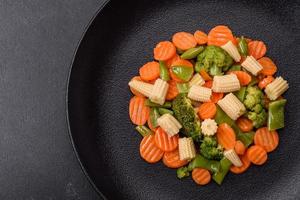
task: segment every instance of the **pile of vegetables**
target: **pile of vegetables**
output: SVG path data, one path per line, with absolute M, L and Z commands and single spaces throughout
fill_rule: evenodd
M 282 95 L 288 88 L 288 82 L 281 77 L 275 77 L 278 68 L 271 59 L 265 56 L 267 49 L 264 42 L 243 37 L 235 37 L 229 27 L 220 25 L 211 29 L 208 34 L 198 30 L 193 34 L 182 32 L 175 33 L 170 41 L 159 42 L 154 49 L 154 60 L 147 63 L 139 69 L 139 75 L 132 78 L 129 83 L 130 89 L 134 96 L 130 99 L 129 108 L 129 116 L 136 129 L 143 137 L 140 144 L 140 156 L 149 163 L 163 162 L 165 166 L 175 169 L 180 180 L 191 175 L 193 180 L 200 185 L 206 185 L 212 180 L 221 185 L 228 172 L 239 174 L 246 171 L 252 164 L 259 165 L 266 163 L 269 153 L 275 150 L 279 143 L 279 136 L 277 130 L 284 127 L 284 108 L 287 101 Z

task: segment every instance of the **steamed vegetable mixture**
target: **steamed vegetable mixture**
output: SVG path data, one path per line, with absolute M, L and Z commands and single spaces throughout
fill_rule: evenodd
M 240 36 L 234 36 L 232 32 L 227 26 L 219 25 L 210 30 L 208 34 L 198 30 L 193 34 L 185 32 L 179 32 L 174 34 L 171 41 L 163 41 L 158 43 L 154 49 L 154 60 L 147 63 L 139 69 L 139 75 L 132 78 L 128 84 L 133 95 L 129 104 L 129 113 L 132 123 L 136 125 L 136 129 L 143 137 L 140 144 L 140 155 L 147 163 L 155 163 L 161 160 L 167 167 L 177 169 L 177 177 L 181 179 L 190 176 L 198 185 L 206 185 L 212 180 L 221 185 L 228 172 L 239 174 L 244 172 L 252 165 L 264 165 L 268 158 L 268 153 L 275 150 L 279 142 L 279 137 L 277 130 L 284 127 L 284 108 L 287 101 L 282 95 L 288 88 L 288 82 L 280 76 L 276 75 L 277 67 L 273 61 L 266 56 L 267 48 L 264 42 Z

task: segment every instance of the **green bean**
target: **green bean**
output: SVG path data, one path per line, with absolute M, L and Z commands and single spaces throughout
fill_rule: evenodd
M 254 137 L 255 133 L 256 132 L 251 131 L 251 132 L 244 133 L 240 131 L 240 128 L 237 132 L 236 130 L 237 130 L 234 126 L 233 129 L 234 129 L 236 134 L 236 138 L 242 142 L 246 147 L 250 146 L 253 142 Z
M 241 87 L 239 91 L 234 92 L 235 96 L 242 102 L 243 102 L 245 97 L 246 91 L 246 87 Z
M 172 103 L 170 102 L 166 102 L 162 105 L 157 104 L 152 102 L 148 99 L 145 101 L 145 105 L 149 107 L 158 107 L 167 108 L 171 108 L 172 107 Z
M 220 162 L 213 160 L 209 160 L 203 157 L 203 156 L 199 154 L 189 163 L 188 168 L 188 170 L 191 171 L 195 168 L 196 168 L 200 167 L 208 170 L 214 173 L 218 172 L 220 167 Z
M 222 109 L 218 106 L 217 105 L 217 110 L 215 118 L 215 120 L 218 125 L 222 123 L 226 123 L 231 126 L 235 123 Z
M 153 133 L 150 129 L 145 126 L 141 125 L 138 126 L 137 125 L 135 129 L 144 137 L 148 135 L 154 134 Z
M 165 108 L 158 108 L 159 113 L 160 115 L 169 114 L 173 115 L 175 113 L 173 111 Z
M 157 120 L 160 116 L 158 109 L 159 108 L 151 108 L 150 113 L 150 120 L 153 127 L 156 128 L 158 125 Z
M 241 65 L 232 65 L 234 66 L 230 67 L 228 71 L 241 71 Z
M 284 108 L 287 101 L 286 99 L 282 99 L 280 100 L 274 101 L 269 104 L 268 117 L 268 129 L 271 130 L 276 130 L 284 127 Z
M 192 59 L 196 57 L 198 57 L 196 56 L 204 50 L 204 47 L 202 46 L 197 47 L 191 48 L 185 51 L 180 57 L 183 59 Z
M 172 69 L 173 73 L 180 79 L 184 81 L 190 81 L 188 80 L 192 77 L 193 73 L 193 69 L 192 67 L 182 66 L 173 66 Z
M 220 165 L 220 170 L 217 172 L 213 174 L 212 178 L 217 184 L 221 185 L 232 164 L 227 158 L 223 158 L 222 160 L 221 158 Z
M 247 56 L 248 54 L 248 45 L 246 40 L 243 36 L 239 39 L 238 46 L 238 50 L 243 56 Z
M 160 77 L 161 79 L 165 81 L 169 81 L 170 79 L 169 72 L 164 62 L 165 61 L 159 61 Z
M 177 88 L 180 94 L 181 93 L 188 93 L 189 89 L 189 84 L 187 83 L 177 83 Z

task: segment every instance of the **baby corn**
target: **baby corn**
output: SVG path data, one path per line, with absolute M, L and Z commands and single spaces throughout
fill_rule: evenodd
M 239 62 L 241 59 L 241 57 L 236 46 L 231 42 L 233 41 L 228 41 L 226 44 L 221 46 L 221 48 L 227 52 L 236 62 Z
M 235 120 L 239 117 L 245 113 L 246 109 L 242 102 L 240 102 L 240 101 L 234 94 L 230 93 L 229 93 L 222 99 L 217 102 L 217 103 L 221 108 L 231 119 Z
M 286 91 L 289 87 L 289 86 L 286 80 L 285 81 L 282 77 L 278 77 L 266 87 L 265 92 L 270 100 L 275 100 Z
M 163 79 L 157 79 L 154 84 L 153 89 L 150 96 L 149 95 L 149 99 L 153 102 L 158 104 L 163 105 L 165 101 L 165 99 L 168 89 L 169 86 L 167 82 L 162 80 Z
M 188 98 L 189 98 L 196 101 L 205 102 L 209 102 L 210 100 L 210 96 L 211 98 L 212 93 L 211 89 L 204 87 L 196 85 L 193 85 L 190 89 L 188 93 Z
M 201 124 L 201 128 L 203 135 L 208 136 L 213 136 L 217 131 L 217 127 L 218 129 L 217 122 L 216 124 L 215 120 L 211 119 L 205 119 Z
M 180 123 L 177 120 L 177 119 L 170 114 L 165 114 L 163 115 L 157 119 L 157 122 L 160 127 L 171 137 L 177 134 L 182 127 Z
M 257 60 L 252 56 L 247 56 L 247 58 L 241 63 L 242 67 L 243 67 L 248 71 L 254 75 L 257 76 L 258 72 L 260 72 L 263 68 Z
M 194 85 L 199 85 L 200 86 L 204 84 L 206 82 L 204 80 L 199 73 L 196 73 L 193 77 L 189 82 L 189 87 L 192 87 Z
M 230 161 L 231 161 L 232 164 L 237 167 L 241 167 L 243 165 L 239 157 L 233 149 L 228 150 L 224 151 L 224 156 Z
M 180 160 L 189 160 L 193 159 L 196 156 L 196 152 L 194 144 L 192 138 L 188 138 L 184 137 L 183 138 L 179 138 L 179 147 L 178 145 L 179 151 L 179 156 Z
M 215 92 L 220 92 L 225 93 L 237 91 L 240 89 L 240 83 L 236 75 L 234 74 L 229 74 L 231 75 L 218 76 L 214 76 L 213 81 L 212 90 Z
M 153 89 L 153 85 L 149 83 L 144 83 L 146 82 L 135 80 L 133 80 L 128 83 L 128 84 L 131 88 L 137 91 L 147 97 L 150 97 Z

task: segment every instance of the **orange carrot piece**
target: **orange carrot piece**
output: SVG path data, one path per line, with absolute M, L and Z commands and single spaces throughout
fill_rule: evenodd
M 134 89 L 130 87 L 131 92 L 132 92 L 135 96 L 144 97 L 144 95 Z M 132 80 L 136 80 L 141 81 L 143 80 L 139 77 L 141 76 L 136 76 L 131 79 Z
M 239 155 L 243 155 L 245 153 L 246 149 L 245 145 L 239 140 L 237 140 L 234 148 L 235 152 Z
M 256 165 L 260 165 L 264 164 L 267 160 L 268 157 L 267 154 L 266 150 L 260 146 L 256 145 L 254 145 L 250 147 L 247 151 L 247 153 L 246 153 L 249 160 L 250 161 L 254 164 Z
M 267 77 L 260 81 L 259 81 L 258 85 L 260 89 L 264 89 L 267 85 L 274 81 L 274 77 L 272 76 L 267 76 Z
M 204 82 L 203 87 L 212 88 L 213 81 L 211 80 L 207 80 L 209 81 L 205 81 L 205 84 Z
M 179 33 L 175 33 L 172 38 L 172 41 L 175 46 L 181 50 L 186 50 L 195 47 L 197 44 L 197 42 L 193 35 L 189 33 L 185 32 L 177 32 Z
M 194 37 L 199 45 L 202 45 L 207 43 L 208 38 L 207 34 L 202 31 L 198 30 L 196 32 L 195 30 Z
M 159 63 L 154 61 L 150 62 L 149 62 L 144 65 L 139 69 L 139 73 L 142 80 L 147 81 L 151 81 L 156 79 L 160 76 Z
M 235 74 L 237 77 L 241 85 L 241 86 L 245 86 L 249 84 L 250 83 L 252 79 L 250 75 L 246 72 L 242 71 L 231 71 L 227 73 L 230 74 Z
M 145 105 L 146 98 L 142 97 L 135 96 L 131 98 L 129 106 L 129 112 L 130 118 L 133 124 L 138 125 L 144 125 L 148 119 L 149 118 L 150 108 Z
M 223 123 L 219 125 L 217 131 L 217 135 L 216 133 L 218 143 L 222 145 L 222 147 L 226 149 L 226 150 L 233 149 L 235 145 L 236 141 L 236 136 L 234 131 L 227 123 Z
M 186 160 L 180 160 L 179 155 L 179 151 L 177 148 L 176 150 L 169 152 L 165 152 L 163 158 L 163 162 L 167 167 L 172 168 L 178 168 L 183 166 L 187 164 L 189 162 Z
M 157 61 L 158 60 L 164 61 L 169 59 L 173 57 L 176 53 L 176 48 L 173 44 L 172 42 L 168 41 L 161 41 L 163 42 L 159 42 L 154 49 L 154 57 Z
M 202 77 L 205 81 L 208 81 L 213 80 L 211 76 L 204 70 L 200 70 L 199 72 Z
M 277 132 L 275 131 L 269 131 L 267 127 L 262 127 L 257 130 L 254 137 L 254 141 L 255 145 L 258 145 L 265 149 L 267 152 L 271 152 L 276 149 L 279 143 L 279 137 Z
M 196 183 L 199 185 L 204 185 L 208 184 L 211 180 L 211 176 L 208 170 L 201 168 L 195 168 L 194 170 L 193 168 L 192 174 L 192 178 L 195 182 Z
M 167 83 L 169 83 L 169 86 L 168 91 L 166 96 L 166 100 L 171 100 L 175 98 L 179 93 L 177 86 L 177 85 L 176 81 L 172 80 L 171 80 Z
M 268 57 L 263 57 L 258 60 L 258 61 L 262 66 L 263 68 L 261 72 L 260 73 L 267 76 L 270 76 L 274 75 L 277 71 L 277 67 L 273 61 Z
M 201 105 L 198 110 L 198 114 L 199 116 L 202 120 L 206 119 L 210 119 L 214 118 L 214 117 L 216 113 L 217 109 L 215 104 L 211 102 L 207 102 L 202 104 Z
M 251 163 L 248 158 L 246 154 L 245 154 L 239 158 L 241 159 L 243 165 L 241 167 L 237 167 L 233 165 L 231 166 L 230 171 L 235 174 L 240 174 L 244 172 L 250 167 Z
M 167 133 L 161 128 L 160 127 L 156 130 L 155 135 L 155 142 L 156 146 L 162 150 L 162 151 L 169 152 L 175 150 L 178 146 L 178 142 L 179 136 L 178 134 L 171 137 L 169 137 Z
M 208 34 L 208 45 L 210 45 L 221 46 L 225 44 L 229 41 L 231 41 L 234 43 L 236 43 L 236 41 L 232 33 L 232 31 L 226 26 L 221 25 L 214 27 Z
M 265 44 L 263 43 L 265 42 L 254 40 L 256 41 L 252 41 L 248 43 L 248 54 L 253 56 L 256 59 L 258 59 L 262 57 L 266 54 L 267 49 Z
M 211 98 L 211 102 L 216 103 L 223 98 L 224 94 L 225 93 L 220 93 L 212 92 Z
M 155 145 L 154 137 L 153 135 L 149 135 L 144 137 L 143 138 L 140 144 L 140 154 L 143 159 L 149 163 L 155 163 L 159 161 L 163 156 L 164 152 Z
M 166 66 L 169 68 L 172 66 L 172 62 L 173 64 L 176 60 L 181 59 L 179 55 L 177 54 L 174 55 L 174 56 L 169 59 L 165 61 Z
M 253 128 L 253 122 L 249 119 L 245 117 L 241 117 L 239 118 L 238 118 L 236 122 L 238 126 L 241 130 L 241 131 L 246 132 L 248 132 L 252 130 Z

